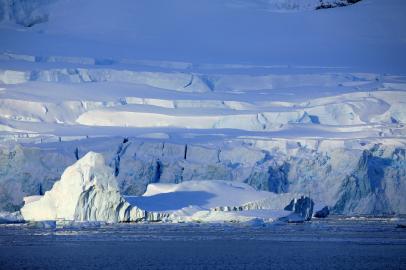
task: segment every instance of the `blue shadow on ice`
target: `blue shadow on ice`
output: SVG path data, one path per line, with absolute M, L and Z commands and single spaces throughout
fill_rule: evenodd
M 151 196 L 129 196 L 125 199 L 131 204 L 140 208 L 144 210 L 151 211 L 166 211 L 177 210 L 191 205 L 202 206 L 208 203 L 208 200 L 214 196 L 213 194 L 208 192 L 202 191 L 181 191 L 177 192 L 163 193 Z

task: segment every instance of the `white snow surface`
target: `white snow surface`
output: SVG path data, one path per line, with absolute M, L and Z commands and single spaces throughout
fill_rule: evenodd
M 64 59 L 70 62 L 86 64 L 91 63 L 108 64 L 122 58 L 127 63 L 155 64 L 173 68 L 190 67 L 190 63 L 195 64 L 240 64 L 269 66 L 292 65 L 328 67 L 345 67 L 354 66 L 378 70 L 389 69 L 404 70 L 405 64 L 404 42 L 405 4 L 403 0 L 363 0 L 356 4 L 346 7 L 315 11 L 274 13 L 269 11 L 279 6 L 282 11 L 289 7 L 297 7 L 301 10 L 317 5 L 316 0 L 301 1 L 297 0 L 250 0 L 246 1 L 234 0 L 219 1 L 213 0 L 197 0 L 192 2 L 187 0 L 158 1 L 138 0 L 123 0 L 118 3 L 106 0 L 71 1 L 67 0 L 47 1 L 33 0 L 31 5 L 21 5 L 15 13 L 36 18 L 26 13 L 37 14 L 41 12 L 48 15 L 41 20 L 32 20 L 34 24 L 30 27 L 15 26 L 8 20 L 4 21 L 0 31 L 0 36 L 5 37 L 0 45 L 1 51 L 28 55 L 19 59 L 49 60 L 53 62 Z M 19 0 L 4 0 L 0 3 L 15 2 L 28 2 Z
M 145 193 L 141 196 L 126 196 L 127 200 L 143 209 L 151 211 L 173 211 L 180 210 L 185 207 L 197 207 L 201 209 L 209 210 L 213 208 L 225 206 L 235 207 L 242 206 L 248 203 L 265 200 L 272 200 L 274 207 L 268 207 L 273 210 L 284 209 L 295 196 L 299 198 L 300 194 L 277 194 L 265 191 L 259 191 L 246 184 L 219 180 L 201 180 L 199 181 L 188 181 L 177 184 L 158 183 L 154 184 L 149 184 Z
M 259 191 L 246 184 L 219 180 L 202 180 L 198 181 L 188 181 L 178 184 L 167 184 L 161 183 L 153 184 L 149 184 L 145 193 L 141 196 L 126 196 L 126 199 L 132 204 L 143 209 L 151 211 L 163 211 L 171 214 L 169 219 L 173 222 L 246 222 L 254 219 L 258 219 L 271 222 L 281 217 L 289 215 L 291 212 L 282 210 L 295 198 L 299 198 L 301 194 L 277 194 L 265 191 Z M 241 207 L 248 204 L 257 204 L 255 209 L 244 209 L 243 211 L 233 210 L 232 207 Z M 269 204 L 262 204 L 267 201 Z
M 3 18 L 0 25 L 0 140 L 40 141 L 129 134 L 142 138 L 160 137 L 171 138 L 191 130 L 200 135 L 219 134 L 232 138 L 240 136 L 297 137 L 334 139 L 396 137 L 405 137 L 405 131 L 406 47 L 405 39 L 406 5 L 403 0 L 364 0 L 349 6 L 324 10 L 314 10 L 321 1 L 311 0 L 190 1 L 182 0 L 163 1 L 125 0 L 115 3 L 105 0 L 74 1 L 60 0 L 38 1 L 2 0 L 0 5 Z M 269 12 L 275 11 L 299 10 L 304 12 Z M 346 2 L 339 0 L 328 0 L 323 3 Z

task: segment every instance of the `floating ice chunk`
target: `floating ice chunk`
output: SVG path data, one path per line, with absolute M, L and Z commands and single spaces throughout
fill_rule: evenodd
M 289 215 L 280 219 L 281 221 L 285 221 L 291 223 L 300 223 L 302 222 L 311 220 L 311 219 L 313 212 L 314 202 L 308 197 L 306 197 L 302 196 L 301 198 L 292 200 L 290 204 L 284 208 L 286 209 L 284 210 L 291 211 L 293 213 Z

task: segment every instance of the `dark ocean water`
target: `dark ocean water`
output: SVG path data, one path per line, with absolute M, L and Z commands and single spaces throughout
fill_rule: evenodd
M 0 225 L 0 269 L 217 269 L 406 269 L 406 229 L 396 228 L 396 224 L 404 221 L 387 219 L 347 219 L 335 217 L 323 220 L 317 220 L 304 224 L 275 224 L 254 227 L 236 224 L 231 225 L 183 224 L 130 224 L 79 226 L 67 226 L 54 229 L 42 229 L 26 224 Z

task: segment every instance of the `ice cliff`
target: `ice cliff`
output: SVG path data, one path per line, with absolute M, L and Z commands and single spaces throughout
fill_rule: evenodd
M 76 155 L 80 158 L 89 151 L 100 151 L 109 165 L 108 169 L 116 178 L 117 183 L 104 190 L 116 195 L 119 202 L 119 193 L 115 193 L 117 188 L 124 195 L 143 195 L 149 183 L 180 183 L 193 180 L 222 180 L 247 184 L 258 190 L 269 191 L 282 195 L 292 193 L 310 196 L 316 203 L 323 202 L 330 208 L 331 212 L 341 214 L 406 214 L 406 203 L 404 195 L 406 191 L 406 167 L 405 148 L 401 142 L 383 141 L 379 144 L 373 142 L 341 141 L 303 141 L 299 142 L 285 141 L 241 142 L 237 141 L 219 144 L 182 144 L 166 142 L 146 141 L 135 139 L 110 138 L 57 143 L 50 145 L 23 146 L 18 145 L 2 148 L 0 152 L 0 170 L 1 176 L 0 209 L 11 212 L 19 210 L 24 196 L 37 195 L 52 188 L 65 168 L 76 161 Z M 70 212 L 70 218 L 74 215 L 80 194 L 82 197 L 81 205 L 86 205 L 85 200 L 100 200 L 104 195 L 96 194 L 89 178 L 89 185 L 77 191 Z M 261 209 L 274 203 L 263 198 L 258 198 L 255 203 L 252 199 L 247 205 L 241 205 L 246 209 Z M 76 214 L 84 216 L 96 215 L 92 210 Z M 291 197 L 286 196 L 281 209 L 290 203 Z M 229 204 L 214 205 L 236 207 L 242 204 Z M 43 198 L 51 197 L 47 192 Z M 53 202 L 59 198 L 51 198 Z

